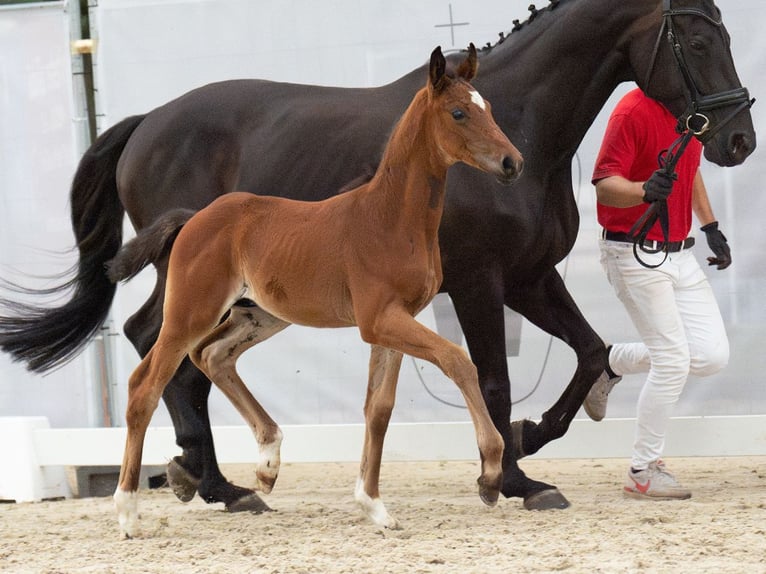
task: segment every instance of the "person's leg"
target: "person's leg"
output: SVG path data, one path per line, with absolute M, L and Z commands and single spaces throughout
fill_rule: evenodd
M 710 284 L 691 251 L 686 251 L 671 255 L 679 269 L 679 277 L 676 287 L 676 302 L 685 327 L 690 357 L 690 373 L 702 377 L 714 374 L 726 366 L 729 356 L 729 346 L 724 324 Z M 595 420 L 600 420 L 605 416 L 608 394 L 624 375 L 648 373 L 651 366 L 649 351 L 643 341 L 629 343 L 614 343 L 608 347 L 609 372 L 596 383 L 585 402 L 586 412 Z
M 675 261 L 679 267 L 679 278 L 676 290 L 676 302 L 684 324 L 689 347 L 690 359 L 690 374 L 702 377 L 717 373 L 727 365 L 729 358 L 729 344 L 723 319 L 712 289 L 706 276 L 691 252 L 687 250 L 674 256 Z
M 642 342 L 633 342 L 629 343 L 615 343 L 610 346 L 608 359 L 609 365 L 613 372 L 618 376 L 637 374 L 648 373 L 651 367 L 651 360 L 649 351 L 646 345 Z
M 687 379 L 690 361 L 688 344 L 683 321 L 676 304 L 675 286 L 678 281 L 678 266 L 669 258 L 659 269 L 647 269 L 635 261 L 630 245 L 602 242 L 603 261 L 609 279 L 640 335 L 646 351 L 639 346 L 613 346 L 609 364 L 617 374 L 640 372 L 646 368 L 646 353 L 650 360 L 649 371 L 638 400 L 636 434 L 631 464 L 634 469 L 643 470 L 661 458 L 670 415 Z

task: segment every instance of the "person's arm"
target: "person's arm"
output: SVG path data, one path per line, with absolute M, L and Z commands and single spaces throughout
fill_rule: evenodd
M 715 221 L 715 217 L 710 203 L 705 185 L 700 170 L 698 169 L 694 178 L 692 192 L 692 209 L 700 224 L 703 227 Z
M 595 188 L 598 202 L 606 206 L 623 208 L 643 204 L 644 191 L 643 187 L 643 182 L 633 182 L 621 176 L 616 175 L 604 178 L 596 182 Z
M 672 190 L 675 177 L 668 174 L 663 170 L 656 170 L 646 182 L 633 182 L 619 175 L 608 176 L 596 182 L 597 200 L 603 205 L 621 208 L 636 206 L 643 202 L 650 203 L 666 200 Z
M 726 238 L 718 228 L 718 223 L 715 218 L 708 196 L 700 170 L 698 169 L 694 179 L 692 193 L 692 209 L 701 226 L 701 230 L 705 233 L 708 245 L 715 256 L 707 258 L 708 264 L 720 270 L 727 268 L 731 263 L 731 252 Z

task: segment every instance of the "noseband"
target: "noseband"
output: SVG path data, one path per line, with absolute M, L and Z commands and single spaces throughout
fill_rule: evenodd
M 651 63 L 644 84 L 645 89 L 648 88 L 650 78 L 654 70 L 657 55 L 664 32 L 671 48 L 677 65 L 685 84 L 687 93 L 687 109 L 679 119 L 678 133 L 690 131 L 704 143 L 708 140 L 740 112 L 751 107 L 755 100 L 750 98 L 748 90 L 744 86 L 708 95 L 701 94 L 690 72 L 674 30 L 673 16 L 688 15 L 700 17 L 718 28 L 723 38 L 722 21 L 720 15 L 715 19 L 696 8 L 688 8 L 672 9 L 671 0 L 663 0 L 663 20 L 654 47 Z M 703 113 L 729 106 L 736 106 L 732 112 L 711 128 L 708 116 Z

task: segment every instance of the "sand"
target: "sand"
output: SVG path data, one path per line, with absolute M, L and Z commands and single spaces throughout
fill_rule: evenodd
M 651 502 L 623 498 L 621 490 L 626 460 L 527 460 L 521 465 L 530 476 L 557 484 L 573 505 L 565 511 L 525 511 L 518 499 L 502 499 L 494 509 L 483 506 L 475 490 L 478 462 L 385 463 L 382 470 L 381 491 L 390 513 L 400 519 L 402 530 L 382 532 L 361 515 L 353 499 L 356 464 L 285 464 L 273 492 L 263 497 L 276 511 L 259 515 L 225 513 L 222 504 L 206 504 L 198 498 L 181 504 L 167 488 L 140 491 L 142 538 L 120 541 L 111 497 L 0 504 L 0 571 L 16 573 L 309 573 L 328 573 L 641 572 L 670 572 L 766 573 L 766 457 L 731 458 L 680 458 L 666 461 L 679 479 L 694 492 L 691 500 Z M 243 485 L 254 485 L 253 467 L 238 465 L 223 468 L 229 478 Z

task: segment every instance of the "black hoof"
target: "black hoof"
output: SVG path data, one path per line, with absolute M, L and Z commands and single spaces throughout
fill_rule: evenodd
M 571 506 L 569 502 L 558 489 L 554 488 L 540 491 L 532 494 L 525 498 L 523 504 L 525 509 L 530 510 L 544 510 L 565 509 Z
M 177 462 L 175 458 L 167 464 L 167 479 L 168 483 L 176 497 L 183 502 L 188 502 L 193 499 L 197 491 L 200 481 L 192 475 Z
M 272 510 L 257 494 L 251 493 L 226 505 L 226 510 L 231 513 L 248 511 L 258 514 Z

